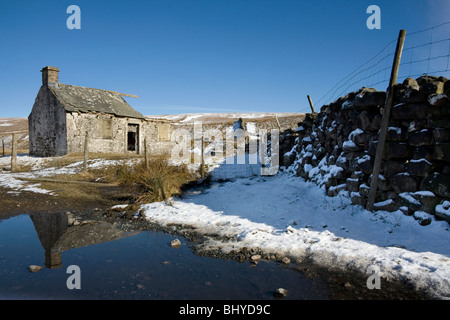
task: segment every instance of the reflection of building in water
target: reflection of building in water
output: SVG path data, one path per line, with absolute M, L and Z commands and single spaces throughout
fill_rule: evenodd
M 80 221 L 74 219 L 70 213 L 38 213 L 30 215 L 42 246 L 45 251 L 45 265 L 49 268 L 58 268 L 62 266 L 62 258 L 61 253 L 70 249 L 91 245 L 123 238 L 132 234 L 117 229 L 111 224 L 104 221 L 92 221 L 94 220 Z

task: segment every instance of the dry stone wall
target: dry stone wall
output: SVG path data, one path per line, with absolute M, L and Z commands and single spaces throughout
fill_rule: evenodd
M 392 211 L 400 210 L 409 215 L 413 215 L 422 224 L 429 224 L 434 214 L 437 219 L 450 220 L 450 81 L 443 77 L 423 76 L 417 79 L 410 78 L 394 86 L 394 100 L 388 128 L 384 155 L 379 176 L 379 182 L 374 209 Z M 355 92 L 352 92 L 328 105 L 323 106 L 320 113 L 309 114 L 296 130 L 285 132 L 281 140 L 282 163 L 298 175 L 323 186 L 329 196 L 335 196 L 341 192 L 348 194 L 354 204 L 365 206 L 367 202 L 379 133 L 387 93 L 369 88 L 363 88 Z

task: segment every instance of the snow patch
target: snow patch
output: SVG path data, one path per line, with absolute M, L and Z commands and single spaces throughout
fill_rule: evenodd
M 165 226 L 176 225 L 193 227 L 199 232 L 209 237 L 204 246 L 228 252 L 242 248 L 258 248 L 267 252 L 282 252 L 292 259 L 310 258 L 314 263 L 336 270 L 347 270 L 351 268 L 365 273 L 369 266 L 376 264 L 385 278 L 404 279 L 439 298 L 450 298 L 450 234 L 447 222 L 434 220 L 428 226 L 422 226 L 399 210 L 394 212 L 379 211 L 375 213 L 367 211 L 360 206 L 351 206 L 348 196 L 327 197 L 323 189 L 313 183 L 286 173 L 280 173 L 276 176 L 240 179 L 230 182 L 214 185 L 200 194 L 188 196 L 182 199 L 174 198 L 170 206 L 163 202 L 148 204 L 141 207 L 147 219 Z M 310 175 L 318 174 L 318 167 L 304 166 Z M 450 209 L 450 202 L 442 205 L 445 212 Z M 420 212 L 415 214 L 422 217 Z M 384 205 L 389 204 L 390 199 Z
M 436 205 L 435 209 L 436 213 L 440 214 L 449 218 L 450 220 L 450 201 L 446 200 L 441 204 Z

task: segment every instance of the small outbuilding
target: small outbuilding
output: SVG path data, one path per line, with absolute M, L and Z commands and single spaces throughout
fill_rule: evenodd
M 123 96 L 138 97 L 113 91 L 90 88 L 59 83 L 59 68 L 49 66 L 42 68 L 42 85 L 35 100 L 32 110 L 28 118 L 29 130 L 29 155 L 46 157 L 53 156 L 60 156 L 71 153 L 83 152 L 86 135 L 88 135 L 90 150 L 101 153 L 140 153 L 143 146 L 143 138 L 147 133 L 146 119 L 142 114 L 135 110 L 124 100 Z

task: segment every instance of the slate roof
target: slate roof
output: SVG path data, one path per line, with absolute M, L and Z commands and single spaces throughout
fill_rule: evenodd
M 49 86 L 49 88 L 60 102 L 67 112 L 79 112 L 86 113 L 91 112 L 95 113 L 112 114 L 117 116 L 144 119 L 144 116 L 140 113 L 132 108 L 123 98 L 120 94 L 110 91 L 84 87 L 69 85 L 58 83 L 57 86 Z

